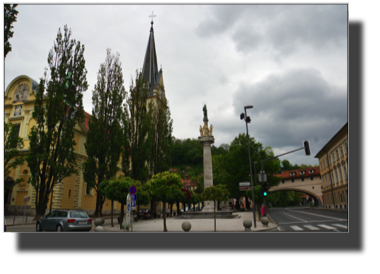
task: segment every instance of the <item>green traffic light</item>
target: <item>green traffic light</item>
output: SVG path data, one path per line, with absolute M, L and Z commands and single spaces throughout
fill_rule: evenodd
M 267 196 L 267 192 L 264 192 L 263 195 L 266 196 Z

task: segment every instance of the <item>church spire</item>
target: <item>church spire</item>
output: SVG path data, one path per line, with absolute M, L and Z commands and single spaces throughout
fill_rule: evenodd
M 142 76 L 147 80 L 149 84 L 150 96 L 154 95 L 153 94 L 153 90 L 156 84 L 158 83 L 159 79 L 159 73 L 158 69 L 156 51 L 155 47 L 154 34 L 153 23 L 154 25 L 153 19 L 156 15 L 154 15 L 152 11 L 152 15 L 148 16 L 152 18 L 150 31 L 148 43 L 144 59 L 144 62 L 142 72 Z

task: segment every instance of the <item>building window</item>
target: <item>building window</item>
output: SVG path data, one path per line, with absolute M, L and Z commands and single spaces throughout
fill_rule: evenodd
M 341 173 L 341 168 L 339 168 L 340 179 L 342 183 L 343 182 L 342 171 Z
M 321 185 L 321 189 L 324 189 L 322 187 Z
M 345 166 L 343 167 L 344 169 L 345 180 L 347 180 L 346 167 Z
M 338 149 L 336 149 L 336 153 L 337 161 L 339 160 L 339 156 Z
M 301 178 L 302 183 L 304 180 L 304 178 Z
M 311 179 L 312 180 L 313 180 L 313 176 L 309 178 Z
M 312 186 L 312 189 L 314 189 L 314 186 Z
M 282 184 L 284 184 L 284 180 L 282 180 Z
M 345 147 L 347 155 L 348 153 L 348 149 L 347 142 L 345 142 Z
M 294 183 L 294 179 L 292 179 L 292 183 Z
M 336 193 L 334 193 L 334 200 L 337 201 L 336 198 Z
M 332 154 L 333 158 L 333 162 L 335 162 L 335 157 L 333 152 Z
M 336 181 L 339 185 L 338 173 L 337 175 L 337 170 L 335 170 Z
M 331 155 L 329 155 L 330 164 L 332 164 L 331 157 Z
M 345 198 L 343 190 L 342 192 L 342 197 L 344 202 L 345 202 Z
M 69 190 L 68 197 L 70 197 L 71 191 L 72 190 Z
M 344 155 L 343 150 L 343 146 L 341 144 L 340 148 L 341 152 L 341 156 L 343 156 Z

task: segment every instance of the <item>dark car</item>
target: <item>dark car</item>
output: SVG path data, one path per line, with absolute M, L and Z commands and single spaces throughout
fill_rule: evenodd
M 57 232 L 66 231 L 90 231 L 92 228 L 92 221 L 89 217 L 86 212 L 78 210 L 55 210 L 39 219 L 36 225 L 36 231 L 40 232 L 45 230 L 48 231 L 59 231 Z
M 151 214 L 151 210 L 147 209 L 140 209 L 138 213 L 138 218 L 141 219 L 150 219 L 152 215 Z

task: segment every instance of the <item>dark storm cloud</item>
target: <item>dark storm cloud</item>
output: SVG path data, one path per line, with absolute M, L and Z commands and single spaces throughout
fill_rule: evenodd
M 236 6 L 222 5 L 210 6 L 211 16 L 206 19 L 199 24 L 196 30 L 197 34 L 202 37 L 208 37 L 220 34 L 226 33 L 230 34 L 237 50 L 244 53 L 247 53 L 258 48 L 260 44 L 268 50 L 273 49 L 279 54 L 284 55 L 288 55 L 295 52 L 300 45 L 312 47 L 315 50 L 322 50 L 332 46 L 344 46 L 347 40 L 347 6 L 343 5 L 240 5 Z
M 319 72 L 313 69 L 297 69 L 278 74 L 271 74 L 260 82 L 252 84 L 241 84 L 234 95 L 233 104 L 236 115 L 242 112 L 244 105 L 253 104 L 254 108 L 248 112 L 252 120 L 253 135 L 266 146 L 271 146 L 272 148 L 289 147 L 299 147 L 304 140 L 309 140 L 313 145 L 315 154 L 347 121 L 347 94 L 345 88 L 333 86 L 326 82 Z

